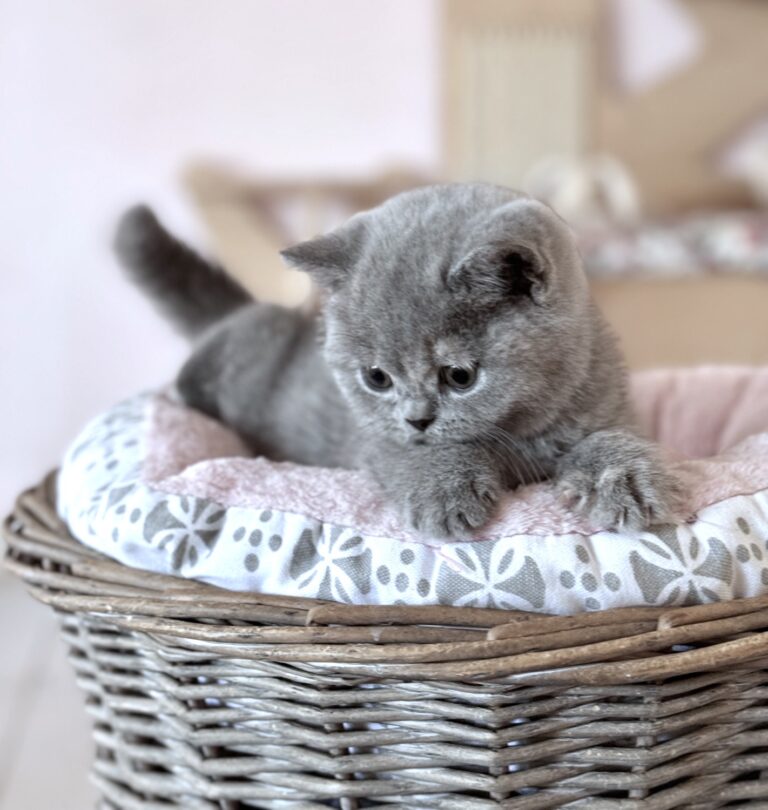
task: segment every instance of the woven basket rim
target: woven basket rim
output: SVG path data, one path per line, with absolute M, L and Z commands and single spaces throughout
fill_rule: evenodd
M 2 531 L 8 546 L 4 565 L 21 578 L 33 597 L 59 611 L 97 616 L 115 627 L 172 639 L 186 648 L 228 657 L 260 659 L 381 678 L 458 681 L 565 683 L 591 685 L 625 684 L 738 666 L 768 656 L 768 596 L 678 608 L 658 607 L 617 608 L 571 616 L 556 616 L 504 610 L 442 606 L 357 606 L 313 599 L 228 591 L 205 583 L 129 568 L 81 544 L 72 536 L 54 510 L 56 478 L 54 471 L 38 486 L 21 494 Z

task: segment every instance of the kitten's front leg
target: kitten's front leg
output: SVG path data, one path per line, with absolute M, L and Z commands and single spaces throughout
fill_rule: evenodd
M 469 537 L 493 516 L 504 487 L 502 474 L 493 455 L 477 444 L 453 444 L 452 445 L 402 448 L 380 447 L 372 448 L 367 459 L 367 466 L 381 485 L 389 499 L 398 507 L 408 523 L 420 533 L 430 537 L 449 538 Z
M 652 524 L 675 520 L 682 498 L 681 486 L 677 479 L 667 472 L 655 446 L 625 429 L 612 429 L 594 432 L 575 445 L 558 462 L 556 484 L 564 501 L 572 508 L 588 517 L 600 528 L 618 530 L 640 530 Z

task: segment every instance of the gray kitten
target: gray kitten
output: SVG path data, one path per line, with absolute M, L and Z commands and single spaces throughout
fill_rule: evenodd
M 357 215 L 337 230 L 282 252 L 288 264 L 308 272 L 324 292 L 323 317 L 253 301 L 238 284 L 170 236 L 147 208 L 131 209 L 119 225 L 116 247 L 123 264 L 187 334 L 199 337 L 196 347 L 177 378 L 178 389 L 185 403 L 229 424 L 268 457 L 313 465 L 366 468 L 414 529 L 434 537 L 468 537 L 492 518 L 503 492 L 551 477 L 567 502 L 601 528 L 636 529 L 673 517 L 680 489 L 660 461 L 655 447 L 634 432 L 628 407 L 625 374 L 616 343 L 591 298 L 573 237 L 566 225 L 545 205 L 499 186 L 454 184 L 426 187 L 398 195 L 377 208 Z

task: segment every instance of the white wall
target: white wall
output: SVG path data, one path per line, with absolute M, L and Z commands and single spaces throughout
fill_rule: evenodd
M 186 349 L 120 276 L 108 250 L 109 232 L 120 207 L 135 199 L 150 199 L 186 236 L 195 232 L 194 223 L 176 187 L 177 172 L 189 157 L 212 156 L 272 174 L 366 173 L 391 160 L 429 170 L 437 155 L 436 0 L 36 0 L 3 0 L 0 33 L 0 353 L 0 507 L 5 511 L 15 493 L 55 463 L 83 420 L 121 397 L 172 377 Z

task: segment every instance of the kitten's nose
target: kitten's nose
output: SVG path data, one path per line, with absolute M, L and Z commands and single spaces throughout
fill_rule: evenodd
M 434 417 L 428 417 L 430 418 L 414 419 L 406 419 L 407 422 L 414 428 L 422 432 L 426 430 L 429 426 L 434 421 Z

